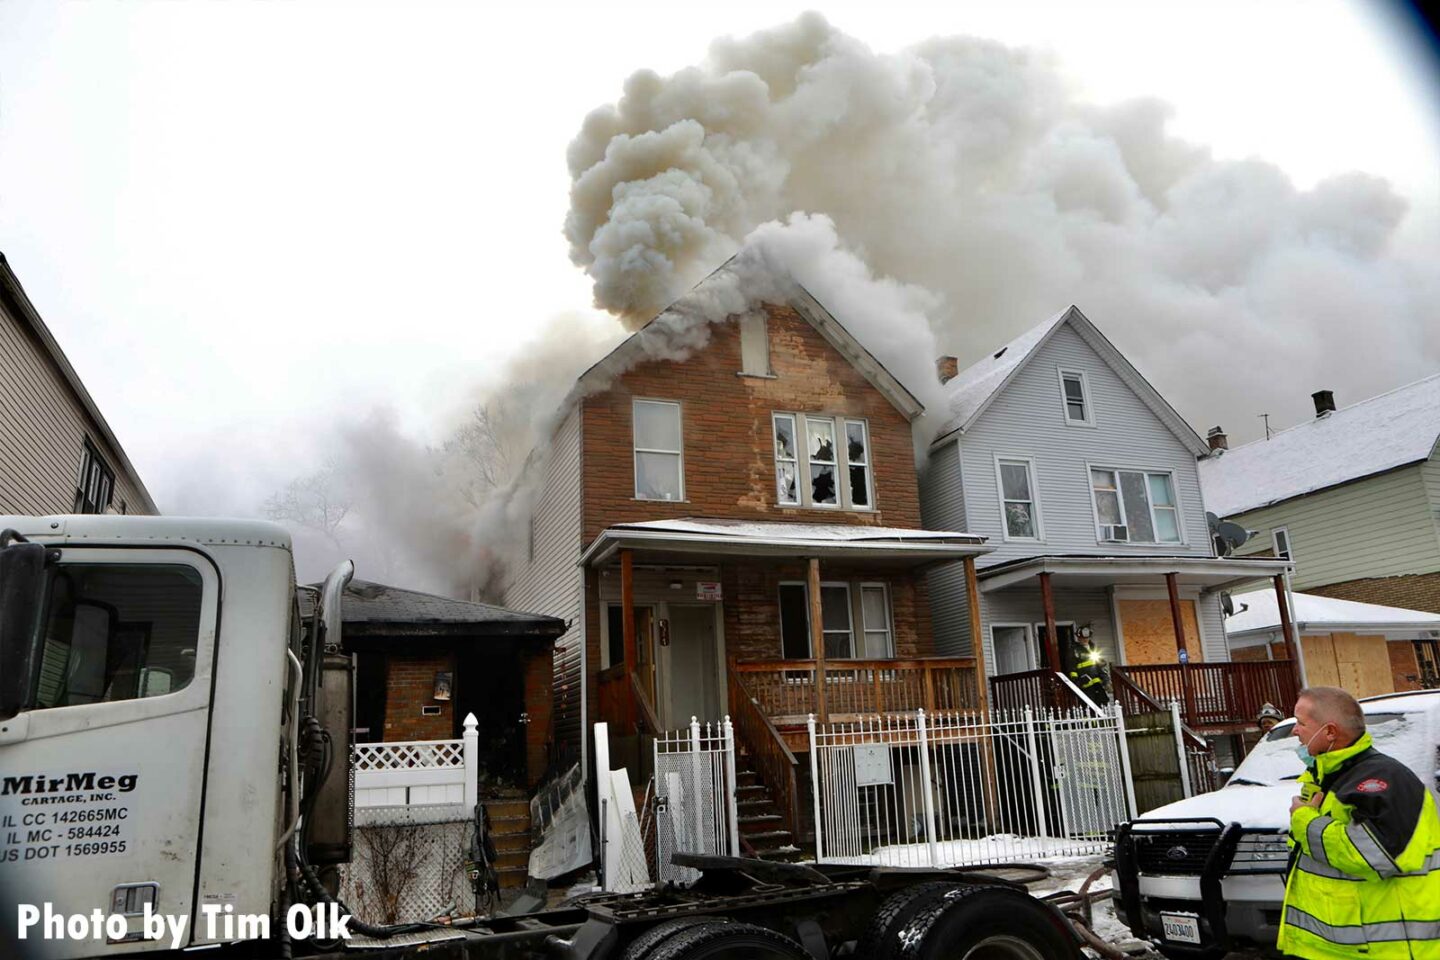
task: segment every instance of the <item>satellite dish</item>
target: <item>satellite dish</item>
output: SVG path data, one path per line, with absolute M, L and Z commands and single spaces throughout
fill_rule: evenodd
M 1212 512 L 1206 511 L 1207 524 L 1214 541 L 1216 554 L 1223 557 L 1229 556 L 1250 538 L 1251 532 L 1239 524 L 1222 520 Z

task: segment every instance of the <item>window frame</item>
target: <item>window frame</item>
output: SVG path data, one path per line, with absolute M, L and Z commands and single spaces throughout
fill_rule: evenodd
M 846 607 L 849 617 L 849 657 L 826 657 L 826 661 L 883 660 L 897 660 L 893 598 L 888 581 L 858 580 L 821 580 L 820 587 L 822 591 L 822 619 L 823 613 L 823 592 L 828 588 L 843 588 L 846 592 Z M 880 631 L 866 629 L 863 600 L 864 590 L 880 588 L 883 592 L 887 639 L 890 655 L 886 657 L 861 657 L 856 643 L 863 644 L 867 633 Z M 776 583 L 777 612 L 782 611 L 781 591 L 787 587 L 799 587 L 804 593 L 805 632 L 810 661 L 816 659 L 810 632 L 811 609 L 808 580 L 784 579 Z M 778 637 L 780 659 L 786 659 L 784 647 L 784 627 L 782 621 Z M 840 631 L 825 631 L 822 620 L 822 643 L 827 633 L 838 634 Z
M 868 418 L 817 412 L 807 413 L 794 410 L 771 410 L 771 446 L 775 447 L 775 424 L 782 417 L 791 421 L 795 441 L 796 501 L 781 500 L 779 494 L 779 469 L 781 464 L 793 462 L 778 458 L 773 450 L 776 505 L 789 508 L 870 513 L 878 511 L 875 483 L 873 441 Z M 829 422 L 832 433 L 832 445 L 835 451 L 833 463 L 820 461 L 821 465 L 834 466 L 836 482 L 836 503 L 814 502 L 808 439 L 808 423 L 810 419 Z M 866 456 L 863 464 L 856 464 L 865 470 L 869 504 L 855 505 L 850 477 L 851 462 L 849 457 L 848 428 L 850 424 L 858 424 L 863 432 Z
M 1147 499 L 1150 512 L 1152 529 L 1157 536 L 1153 543 L 1157 545 L 1180 545 L 1185 543 L 1186 537 L 1181 518 L 1178 493 L 1172 471 L 1154 471 L 1143 471 Z M 1177 536 L 1176 540 L 1162 540 L 1158 539 L 1157 509 L 1150 486 L 1151 477 L 1165 477 L 1168 483 L 1172 503 L 1158 508 L 1174 511 Z
M 1065 368 L 1057 366 L 1057 374 L 1059 379 L 1062 417 L 1067 426 L 1092 428 L 1096 426 L 1093 399 L 1093 395 L 1089 388 L 1088 378 L 1083 370 Z M 1069 403 L 1071 402 L 1065 389 L 1066 378 L 1072 377 L 1080 381 L 1081 401 L 1085 415 L 1084 419 L 1076 420 L 1069 417 Z
M 1171 468 L 1137 467 L 1118 466 L 1107 463 L 1097 463 L 1086 461 L 1085 474 L 1090 493 L 1092 508 L 1092 516 L 1097 544 L 1109 546 L 1129 544 L 1144 546 L 1176 547 L 1189 546 L 1189 541 L 1185 521 L 1185 515 L 1175 478 L 1176 471 Z M 1127 540 L 1111 540 L 1103 538 L 1093 477 L 1093 471 L 1108 472 L 1112 474 L 1122 522 L 1127 531 Z M 1119 478 L 1120 473 L 1141 474 L 1146 497 L 1146 504 L 1152 528 L 1152 540 L 1136 540 L 1133 535 L 1134 528 L 1130 521 L 1130 512 L 1125 502 L 1123 485 Z M 1168 476 L 1179 540 L 1165 540 L 1153 539 L 1157 529 L 1154 504 L 1149 489 L 1149 477 L 1158 475 Z
M 1286 525 L 1271 528 L 1272 550 L 1276 559 L 1282 559 L 1294 564 L 1293 542 Z M 1283 553 L 1279 547 L 1279 539 L 1283 536 L 1286 547 Z
M 867 655 L 862 659 L 895 659 L 894 617 L 889 584 L 883 581 L 859 581 L 856 594 L 860 617 L 860 634 L 863 650 Z M 868 638 L 870 634 L 882 632 L 868 626 L 865 620 L 864 594 L 866 590 L 881 590 L 885 623 L 884 630 L 888 653 L 880 657 L 870 657 Z
M 681 401 L 646 397 L 633 397 L 632 402 L 632 450 L 633 498 L 640 501 L 662 503 L 687 503 L 685 482 L 683 405 Z M 667 450 L 640 446 L 638 435 L 638 418 L 635 413 L 640 404 L 668 405 L 675 407 L 678 437 L 678 450 Z M 667 498 L 643 496 L 639 488 L 639 457 L 642 453 L 677 456 L 679 494 L 677 498 L 672 500 Z
M 741 360 L 738 376 L 768 379 L 776 379 L 771 362 L 771 355 L 768 331 L 768 315 L 762 310 L 740 316 L 737 320 L 737 328 Z M 754 358 L 763 360 L 764 370 L 747 369 L 747 344 L 757 346 L 756 337 L 759 345 L 755 353 L 763 353 L 763 357 Z
M 994 467 L 1002 535 L 1005 542 L 1040 543 L 1045 542 L 1044 532 L 1038 487 L 1038 477 L 1033 458 L 1029 457 L 994 454 Z M 1002 464 L 1025 464 L 1031 497 L 1032 517 L 1035 533 L 1034 537 L 1014 536 L 1010 534 L 1006 512 L 1006 502 L 1026 502 L 1019 500 L 1011 500 L 1005 496 Z
M 113 500 L 115 489 L 115 473 L 87 434 L 83 439 L 72 509 L 75 514 L 94 515 L 103 515 Z
M 774 449 L 773 453 L 776 500 L 777 504 L 783 506 L 803 506 L 803 499 L 798 418 L 796 414 L 777 411 L 772 411 L 772 419 L 771 442 Z M 782 499 L 780 495 L 780 466 L 787 463 L 793 466 L 794 472 L 796 496 L 794 500 Z M 791 433 L 792 453 L 791 458 L 781 458 L 779 454 L 778 433 L 778 421 L 783 418 L 789 420 Z

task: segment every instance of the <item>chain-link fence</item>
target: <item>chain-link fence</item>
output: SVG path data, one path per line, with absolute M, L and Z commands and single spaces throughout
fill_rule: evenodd
M 467 873 L 475 832 L 474 815 L 461 804 L 444 804 L 357 808 L 352 863 L 341 866 L 341 899 L 360 917 L 370 923 L 394 923 L 427 920 L 440 916 L 468 916 L 484 912 L 489 905 L 478 902 Z

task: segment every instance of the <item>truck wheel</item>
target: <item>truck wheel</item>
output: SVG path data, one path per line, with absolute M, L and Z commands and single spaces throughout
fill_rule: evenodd
M 704 924 L 724 923 L 728 921 L 713 917 L 686 917 L 664 922 L 641 933 L 626 949 L 619 960 L 647 960 L 653 948 L 680 931 Z
M 1063 920 L 1027 893 L 1001 888 L 961 885 L 929 901 L 899 932 L 901 960 L 1075 960 L 1081 956 L 1078 943 Z
M 720 921 L 701 924 L 680 931 L 657 946 L 644 960 L 811 960 L 800 945 L 790 938 L 769 929 L 749 924 Z
M 956 886 L 954 882 L 928 882 L 905 888 L 887 898 L 871 920 L 858 944 L 854 956 L 869 960 L 896 960 L 900 955 L 900 933 L 917 913 L 923 909 L 934 899 Z

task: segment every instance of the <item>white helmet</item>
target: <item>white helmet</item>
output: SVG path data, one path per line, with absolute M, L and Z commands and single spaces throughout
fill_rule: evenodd
M 1284 719 L 1284 715 L 1276 706 L 1269 702 L 1265 702 L 1262 706 L 1257 716 L 1257 721 L 1262 721 L 1268 719 L 1278 722 Z

